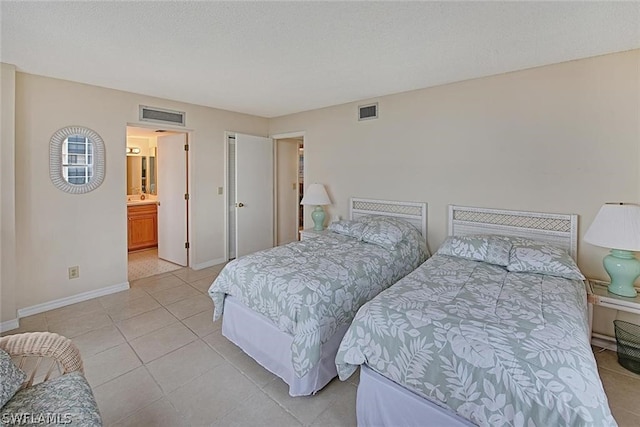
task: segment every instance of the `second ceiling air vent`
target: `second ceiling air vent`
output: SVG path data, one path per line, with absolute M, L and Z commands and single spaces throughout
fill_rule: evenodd
M 364 120 L 377 119 L 378 117 L 378 106 L 377 102 L 372 104 L 364 105 L 358 107 L 358 120 L 360 121 Z
M 185 121 L 186 113 L 184 112 L 170 110 L 140 105 L 139 108 L 139 120 L 152 122 L 185 126 Z

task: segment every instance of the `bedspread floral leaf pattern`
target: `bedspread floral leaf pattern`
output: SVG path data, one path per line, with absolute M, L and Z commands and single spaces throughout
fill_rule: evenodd
M 344 337 L 336 358 L 340 379 L 346 379 L 363 363 L 383 375 L 424 397 L 449 408 L 478 425 L 489 426 L 549 426 L 553 425 L 608 426 L 617 425 L 610 412 L 589 342 L 586 297 L 583 282 L 547 275 L 509 272 L 502 266 L 437 254 L 416 270 L 363 306 Z
M 408 224 L 412 229 L 410 237 L 397 244 L 393 250 L 336 233 L 332 233 L 254 253 L 235 260 L 226 265 L 209 289 L 209 293 L 215 304 L 214 321 L 223 314 L 225 295 L 231 295 L 239 299 L 246 306 L 270 319 L 280 330 L 293 335 L 292 352 L 292 361 L 295 373 L 301 378 L 319 362 L 321 345 L 328 341 L 340 326 L 349 324 L 360 307 L 379 293 L 418 267 L 427 258 L 425 241 L 418 230 Z

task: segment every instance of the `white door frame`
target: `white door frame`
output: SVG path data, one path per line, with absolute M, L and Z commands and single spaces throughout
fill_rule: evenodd
M 273 178 L 274 182 L 274 224 L 273 228 L 274 232 L 274 242 L 277 242 L 278 232 L 278 220 L 277 222 L 278 214 L 278 186 L 276 186 L 278 173 L 277 162 L 277 140 L 302 137 L 304 147 L 305 131 L 296 131 L 294 132 L 290 132 L 271 135 L 270 138 L 275 141 L 274 146 L 274 174 Z M 306 157 L 305 160 L 305 166 L 303 172 L 303 182 L 306 182 L 306 175 L 307 171 L 306 164 Z M 299 192 L 299 180 L 297 177 L 296 183 L 298 184 L 297 193 Z
M 127 122 L 125 129 L 125 137 L 123 141 L 122 153 L 124 154 L 126 163 L 126 136 L 127 132 L 126 127 L 137 127 L 157 130 L 162 129 L 185 133 L 187 142 L 189 149 L 187 152 L 187 189 L 189 196 L 187 203 L 187 233 L 189 245 L 187 252 L 187 267 L 191 267 L 192 263 L 195 258 L 195 246 L 193 238 L 192 215 L 191 203 L 193 195 L 192 192 L 192 153 L 194 137 L 194 129 L 170 125 L 152 124 L 144 122 Z M 125 243 L 125 252 L 128 256 L 128 243 Z M 128 233 L 127 227 L 125 227 L 125 233 Z
M 229 136 L 239 133 L 234 131 L 224 131 L 224 165 L 223 172 L 224 170 L 223 191 L 223 204 L 224 230 L 223 234 L 224 238 L 224 261 L 228 262 L 230 258 L 229 249 L 229 208 L 230 210 L 229 201 L 229 158 Z

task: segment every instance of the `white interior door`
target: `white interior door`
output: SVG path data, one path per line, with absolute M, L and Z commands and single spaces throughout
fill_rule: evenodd
M 174 134 L 157 138 L 157 188 L 159 205 L 158 210 L 158 257 L 182 266 L 187 266 L 188 258 L 188 250 L 184 245 L 188 241 L 187 230 L 187 201 L 184 196 L 188 192 L 187 185 L 187 158 L 185 149 L 186 139 L 186 134 Z
M 235 142 L 236 164 L 235 172 L 236 194 L 235 212 L 236 226 L 236 258 L 247 254 L 273 246 L 273 213 L 274 209 L 273 200 L 273 141 L 268 138 L 236 134 Z

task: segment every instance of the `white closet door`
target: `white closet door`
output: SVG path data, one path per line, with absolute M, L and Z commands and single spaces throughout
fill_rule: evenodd
M 235 145 L 236 162 L 235 175 L 236 193 L 235 208 L 236 230 L 236 258 L 260 250 L 273 247 L 273 214 L 274 210 L 273 185 L 273 141 L 268 138 L 239 134 L 235 134 Z

